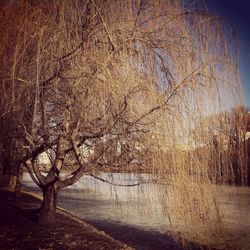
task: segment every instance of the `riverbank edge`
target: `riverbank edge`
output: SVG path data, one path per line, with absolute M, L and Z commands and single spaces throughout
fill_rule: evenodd
M 133 249 L 129 247 L 124 243 L 115 239 L 103 231 L 98 230 L 98 229 L 86 222 L 82 219 L 68 211 L 63 208 L 59 206 L 57 206 L 57 213 L 61 213 L 66 216 L 70 219 L 81 225 L 86 225 L 98 234 L 100 234 L 104 235 L 108 238 L 116 242 L 120 245 L 120 244 L 125 247 L 128 247 L 125 249 L 132 250 Z M 26 188 L 22 190 L 22 192 L 32 196 L 42 201 L 42 196 L 38 193 L 36 193 Z
M 57 206 L 57 210 L 56 211 L 58 215 L 62 215 L 67 218 L 66 219 L 71 221 L 77 225 L 87 228 L 90 231 L 96 235 L 96 237 L 102 238 L 106 238 L 107 240 L 112 242 L 117 247 L 116 249 L 128 250 L 132 250 L 134 249 L 130 247 L 124 243 L 120 241 L 115 239 L 103 231 L 99 230 L 96 228 L 75 215 L 59 206 Z M 22 200 L 22 195 L 26 195 L 37 200 L 37 204 L 38 203 L 42 201 L 42 196 L 38 193 L 32 191 L 25 187 L 25 188 L 22 189 L 21 194 L 21 199 L 19 200 Z M 0 193 L 9 193 L 9 196 L 14 196 L 15 192 L 11 189 L 10 188 L 0 187 Z M 20 202 L 12 201 L 13 202 L 9 202 L 8 206 L 16 207 L 19 206 Z M 0 241 L 5 240 L 0 235 Z M 25 209 L 20 205 L 19 209 Z M 16 216 L 13 212 L 12 216 L 13 218 Z M 18 249 L 20 248 L 15 248 Z M 86 248 L 81 248 L 84 249 Z M 94 249 L 96 248 L 91 248 Z

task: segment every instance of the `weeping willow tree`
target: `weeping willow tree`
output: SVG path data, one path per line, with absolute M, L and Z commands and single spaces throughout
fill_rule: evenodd
M 204 11 L 198 11 L 177 1 L 68 1 L 17 1 L 13 8 L 5 8 L 1 15 L 1 90 L 3 94 L 0 117 L 2 126 L 11 123 L 9 116 L 14 117 L 14 123 L 29 149 L 19 160 L 28 170 L 35 183 L 42 189 L 44 198 L 41 208 L 40 223 L 51 223 L 55 221 L 56 201 L 59 190 L 76 182 L 85 174 L 101 179 L 99 173 L 103 171 L 124 171 L 149 173 L 149 179 L 158 185 L 157 194 L 164 210 L 170 215 L 174 231 L 182 231 L 185 238 L 208 243 L 213 236 L 223 234 L 223 227 L 215 191 L 217 184 L 235 183 L 234 172 L 229 166 L 232 160 L 223 144 L 229 143 L 229 138 L 219 138 L 222 130 L 230 133 L 230 126 L 225 126 L 222 110 L 240 104 L 240 82 L 237 66 L 237 54 L 230 31 L 215 17 Z M 240 169 L 242 185 L 246 178 L 243 148 L 240 137 L 238 146 L 233 149 L 238 156 L 235 168 Z M 46 173 L 42 172 L 37 160 L 41 154 L 47 154 L 50 163 Z M 213 113 L 220 114 L 214 119 L 206 119 Z M 137 182 L 128 185 L 140 185 L 141 179 Z

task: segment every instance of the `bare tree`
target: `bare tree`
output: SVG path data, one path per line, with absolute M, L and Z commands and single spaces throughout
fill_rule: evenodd
M 14 11 L 4 10 L 1 16 L 2 37 L 1 46 L 1 88 L 4 94 L 0 117 L 1 124 L 10 124 L 11 120 L 7 114 L 16 119 L 13 123 L 19 130 L 30 150 L 18 160 L 27 168 L 33 180 L 43 191 L 43 200 L 40 219 L 40 223 L 53 223 L 55 219 L 57 194 L 59 190 L 78 181 L 84 173 L 103 180 L 97 173 L 110 170 L 137 172 L 141 171 L 149 173 L 153 180 L 163 186 L 160 198 L 164 207 L 181 218 L 186 215 L 185 224 L 188 228 L 191 218 L 199 226 L 194 237 L 199 237 L 199 230 L 208 234 L 217 234 L 219 230 L 210 228 L 216 224 L 211 222 L 214 217 L 218 220 L 218 209 L 211 191 L 214 183 L 213 178 L 208 178 L 210 163 L 215 153 L 213 147 L 208 147 L 199 158 L 190 148 L 203 138 L 205 128 L 201 126 L 199 119 L 214 111 L 223 109 L 226 100 L 231 99 L 230 106 L 238 102 L 240 84 L 236 63 L 236 54 L 231 52 L 233 45 L 227 42 L 218 19 L 205 11 L 192 10 L 192 6 L 184 7 L 177 1 L 65 1 L 24 1 L 16 6 Z M 51 163 L 45 174 L 38 164 L 39 156 L 44 153 L 48 154 Z M 166 194 L 173 193 L 175 209 L 166 205 Z M 191 129 L 198 126 L 202 130 L 198 133 L 190 133 Z M 199 205 L 191 207 L 194 199 Z M 139 181 L 130 185 L 140 185 Z

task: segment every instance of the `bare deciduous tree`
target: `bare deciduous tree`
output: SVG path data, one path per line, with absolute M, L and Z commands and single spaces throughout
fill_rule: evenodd
M 0 104 L 1 125 L 11 123 L 10 115 L 16 121 L 12 123 L 21 130 L 21 134 L 29 147 L 29 152 L 19 159 L 26 167 L 35 183 L 42 189 L 44 198 L 41 210 L 40 223 L 51 223 L 55 222 L 56 201 L 59 190 L 78 181 L 84 173 L 100 179 L 99 172 L 106 171 L 141 171 L 149 173 L 153 181 L 163 186 L 159 195 L 163 205 L 170 213 L 175 213 L 177 218 L 185 218 L 186 232 L 195 231 L 193 238 L 198 237 L 200 230 L 206 236 L 218 233 L 219 215 L 217 204 L 212 192 L 215 182 L 210 176 L 210 163 L 216 153 L 213 147 L 209 147 L 198 157 L 192 147 L 200 147 L 200 140 L 211 140 L 202 133 L 207 129 L 200 121 L 208 114 L 239 101 L 239 88 L 240 84 L 236 64 L 236 54 L 231 52 L 233 47 L 226 39 L 218 19 L 205 11 L 199 11 L 184 7 L 177 1 L 63 1 L 24 1 L 20 4 L 16 4 L 14 11 L 6 10 L 1 14 L 1 79 L 1 89 L 4 94 Z M 41 169 L 37 161 L 42 153 L 48 154 L 51 163 L 46 175 Z M 197 225 L 197 230 L 190 229 L 190 219 Z M 166 204 L 165 200 L 173 199 L 174 208 Z M 191 133 L 192 129 L 200 127 L 200 133 Z M 174 194 L 170 198 L 165 196 L 171 192 Z M 130 185 L 139 185 L 140 181 Z M 210 222 L 215 218 L 217 223 Z

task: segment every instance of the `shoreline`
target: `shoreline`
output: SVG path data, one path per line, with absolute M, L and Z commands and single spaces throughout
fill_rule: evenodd
M 54 238 L 47 239 L 47 248 L 39 247 L 40 243 L 36 245 L 39 240 L 43 241 L 46 236 L 38 236 L 38 241 L 35 239 L 31 239 L 29 235 L 37 237 L 36 231 L 42 228 L 44 231 L 44 227 L 36 224 L 37 216 L 37 212 L 34 211 L 39 208 L 42 197 L 40 194 L 25 188 L 22 191 L 19 202 L 15 202 L 15 193 L 12 191 L 5 188 L 0 188 L 0 195 L 1 203 L 4 201 L 3 196 L 10 201 L 10 206 L 16 210 L 20 210 L 17 214 L 24 216 L 17 220 L 21 220 L 20 228 L 27 218 L 32 225 L 29 231 L 26 235 L 21 234 L 21 237 L 18 239 L 20 233 L 18 227 L 10 236 L 15 244 L 9 245 L 4 245 L 4 237 L 0 234 L 0 249 L 48 249 L 94 249 L 92 250 L 107 249 L 120 249 L 129 250 L 133 249 L 144 250 L 158 250 L 162 249 L 167 250 L 181 250 L 188 249 L 192 250 L 208 248 L 189 243 L 179 242 L 170 235 L 165 234 L 154 231 L 143 230 L 135 227 L 121 224 L 120 225 L 107 221 L 92 221 L 84 220 L 61 207 L 57 205 L 57 221 L 55 224 L 59 223 L 61 228 L 67 227 L 62 233 L 67 236 L 66 243 L 66 247 L 61 245 L 53 244 Z M 2 212 L 3 204 L 0 205 L 0 232 L 4 231 L 2 227 L 2 220 L 3 214 Z M 68 237 L 71 234 L 71 229 L 73 225 L 78 227 L 77 232 L 74 232 L 74 237 Z M 27 244 L 18 248 L 14 247 L 17 245 L 20 246 L 24 240 Z M 74 238 L 79 238 L 79 234 L 84 239 L 76 239 L 78 243 L 74 242 Z M 28 238 L 32 242 L 25 240 L 22 238 Z M 47 228 L 53 229 L 54 225 L 52 225 Z M 12 212 L 9 217 L 15 217 Z M 8 225 L 12 228 L 15 227 L 15 222 L 14 225 Z M 70 221 L 71 226 L 66 225 Z M 88 236 L 90 232 L 92 235 Z M 29 245 L 33 246 L 30 248 Z
M 15 199 L 15 193 L 7 189 L 1 188 L 0 193 L 1 206 L 0 207 L 0 249 L 66 249 L 108 249 L 120 249 L 129 250 L 133 249 L 120 241 L 113 238 L 104 232 L 98 229 L 69 212 L 59 207 L 57 209 L 57 220 L 55 224 L 47 226 L 42 226 L 35 224 L 38 217 L 36 209 L 39 208 L 41 199 L 40 195 L 26 189 L 21 193 L 21 197 L 17 202 Z

